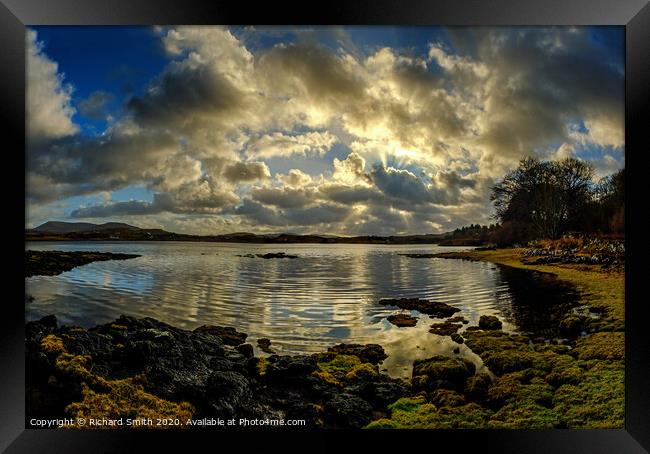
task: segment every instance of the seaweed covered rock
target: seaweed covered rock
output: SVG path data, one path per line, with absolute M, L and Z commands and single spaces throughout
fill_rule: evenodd
M 463 332 L 466 345 L 475 353 L 482 357 L 487 353 L 509 350 L 529 349 L 528 342 L 530 341 L 525 336 L 508 334 L 502 331 L 492 331 L 470 330 L 469 328 Z
M 499 330 L 502 328 L 502 324 L 500 320 L 495 316 L 485 315 L 481 315 L 479 319 L 479 328 L 486 330 Z
M 412 374 L 413 378 L 413 386 L 419 389 L 455 388 L 459 389 L 463 388 L 467 379 L 475 373 L 475 366 L 471 361 L 461 358 L 452 358 L 440 355 L 437 355 L 430 358 L 414 361 Z
M 383 298 L 379 300 L 379 304 L 383 305 L 396 306 L 402 309 L 411 310 L 415 310 L 428 315 L 439 318 L 444 318 L 452 316 L 455 313 L 460 311 L 460 309 L 449 305 L 445 303 L 416 298 Z
M 430 326 L 429 333 L 436 334 L 442 336 L 449 336 L 455 334 L 463 325 L 459 323 L 453 323 L 446 321 L 439 323 L 435 323 Z
M 466 403 L 465 397 L 457 392 L 452 390 L 444 389 L 439 389 L 432 392 L 430 398 L 431 402 L 438 407 L 455 407 L 463 405 Z
M 587 317 L 575 314 L 571 314 L 566 316 L 560 321 L 559 326 L 559 331 L 563 336 L 572 337 L 576 337 L 586 330 L 588 319 Z
M 529 383 L 523 382 L 520 374 L 508 374 L 496 379 L 494 383 L 489 388 L 487 394 L 487 402 L 490 406 L 498 408 L 506 404 L 528 401 L 545 406 L 550 406 L 553 396 L 553 387 L 540 378 L 533 378 Z
M 93 251 L 25 251 L 25 277 L 41 275 L 55 276 L 64 272 L 69 271 L 76 267 L 84 265 L 97 261 L 120 260 L 125 260 L 140 257 L 139 255 L 133 254 L 112 253 Z
M 332 353 L 356 356 L 364 363 L 377 364 L 381 363 L 387 356 L 383 348 L 377 344 L 346 344 L 342 343 L 334 346 L 327 349 L 327 351 Z
M 460 334 L 456 333 L 455 333 L 450 336 L 453 341 L 458 344 L 462 344 L 464 343 L 464 339 Z
M 469 377 L 466 383 L 464 391 L 465 394 L 469 399 L 479 401 L 483 401 L 486 397 L 488 389 L 492 383 L 490 376 L 486 372 L 481 372 Z
M 549 429 L 558 427 L 560 424 L 560 419 L 556 412 L 548 408 L 530 401 L 523 401 L 525 402 L 510 403 L 499 409 L 490 419 L 488 423 L 488 427 L 494 429 Z
M 432 403 L 427 401 L 424 396 L 414 396 L 400 399 L 389 406 L 390 416 L 370 423 L 366 428 L 371 429 L 476 429 L 486 427 L 492 412 L 474 403 L 462 405 L 438 407 Z
M 406 314 L 395 314 L 387 317 L 387 320 L 392 324 L 398 327 L 411 327 L 416 326 L 417 322 L 417 318 Z

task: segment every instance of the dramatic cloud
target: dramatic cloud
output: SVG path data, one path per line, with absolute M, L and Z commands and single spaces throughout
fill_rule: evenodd
M 381 42 L 357 42 L 344 28 L 299 30 L 295 29 L 192 27 L 156 27 L 168 62 L 143 88 L 116 108 L 118 96 L 98 80 L 87 98 L 72 102 L 73 80 L 66 80 L 56 62 L 47 56 L 34 31 L 28 31 L 28 207 L 30 218 L 60 213 L 59 218 L 135 220 L 136 224 L 200 233 L 249 230 L 260 231 L 327 232 L 349 234 L 394 234 L 440 232 L 465 224 L 490 221 L 489 187 L 525 155 L 557 160 L 570 155 L 593 163 L 600 177 L 624 166 L 623 92 L 624 84 L 623 51 L 604 44 L 612 29 L 584 28 L 453 28 L 439 30 L 438 38 L 391 47 Z M 105 131 L 89 134 L 84 121 L 106 120 L 109 103 L 112 116 Z
M 266 135 L 252 141 L 247 151 L 249 155 L 259 158 L 282 157 L 288 157 L 294 155 L 304 155 L 313 154 L 319 156 L 324 155 L 332 146 L 337 140 L 336 136 L 328 132 L 314 132 L 298 135 L 287 135 L 277 132 L 272 134 Z
M 60 138 L 74 134 L 78 129 L 71 119 L 75 112 L 71 102 L 72 87 L 64 82 L 64 76 L 58 70 L 58 65 L 47 57 L 43 52 L 43 44 L 37 41 L 37 33 L 29 29 L 26 34 L 26 72 L 27 76 L 26 91 L 27 138 L 32 146 L 37 145 L 46 140 Z

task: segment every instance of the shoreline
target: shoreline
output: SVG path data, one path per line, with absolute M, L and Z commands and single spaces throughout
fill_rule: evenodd
M 526 248 L 501 248 L 503 249 L 436 253 L 432 257 L 447 259 L 460 259 L 478 261 L 486 261 L 505 266 L 554 275 L 559 279 L 574 285 L 579 292 L 581 302 L 590 307 L 596 312 L 608 315 L 600 320 L 602 325 L 596 329 L 606 331 L 624 331 L 625 327 L 624 308 L 624 292 L 625 274 L 624 269 L 606 269 L 598 265 L 589 265 L 565 263 L 541 264 L 533 264 L 534 259 L 522 255 Z
M 458 339 L 480 357 L 492 374 L 476 373 L 474 365 L 462 359 L 440 356 L 414 361 L 411 379 L 394 379 L 378 370 L 386 356 L 381 346 L 340 344 L 313 355 L 254 357 L 252 345 L 244 343 L 247 335 L 232 328 L 201 327 L 189 332 L 152 319 L 138 319 L 124 316 L 114 322 L 87 329 L 58 325 L 53 315 L 26 325 L 28 358 L 28 417 L 38 417 L 56 408 L 58 417 L 91 415 L 112 418 L 130 411 L 195 418 L 252 416 L 264 418 L 305 419 L 307 428 L 616 428 L 623 427 L 624 376 L 623 319 L 618 317 L 623 300 L 617 301 L 618 287 L 603 293 L 603 282 L 623 284 L 624 273 L 585 265 L 533 265 L 522 262 L 521 249 L 440 253 L 437 258 L 458 258 L 489 261 L 502 265 L 550 273 L 579 287 L 582 302 L 601 311 L 601 318 L 586 319 L 573 313 L 561 320 L 574 335 L 567 346 L 501 331 L 500 323 L 465 327 Z M 587 330 L 587 335 L 576 334 L 576 327 Z

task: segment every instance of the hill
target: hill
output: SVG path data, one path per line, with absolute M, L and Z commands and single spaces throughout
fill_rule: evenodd
M 128 230 L 140 230 L 139 228 L 128 224 L 116 222 L 109 222 L 102 224 L 98 224 L 79 222 L 72 223 L 60 221 L 48 221 L 33 229 L 34 232 L 59 233 L 59 234 L 68 233 L 96 231 L 115 230 L 121 229 Z

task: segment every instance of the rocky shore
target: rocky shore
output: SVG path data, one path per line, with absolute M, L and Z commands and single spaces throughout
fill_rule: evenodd
M 119 260 L 123 260 L 140 257 L 139 255 L 133 254 L 109 253 L 92 251 L 94 252 L 76 251 L 72 252 L 56 251 L 25 251 L 25 276 L 28 277 L 39 275 L 45 275 L 54 276 L 66 271 L 69 271 L 78 266 L 85 265 L 96 261 Z
M 379 373 L 377 365 L 387 357 L 380 345 L 339 344 L 322 353 L 313 355 L 253 357 L 252 345 L 244 343 L 246 336 L 232 329 L 203 326 L 191 331 L 179 329 L 150 318 L 139 319 L 123 316 L 113 322 L 88 329 L 59 325 L 54 315 L 26 324 L 27 402 L 28 418 L 54 418 L 87 416 L 113 418 L 152 415 L 167 418 L 215 418 L 270 418 L 305 419 L 307 428 L 359 428 L 387 413 L 387 406 L 402 397 L 410 395 L 410 384 Z
M 623 364 L 622 333 L 601 333 L 595 338 L 576 337 L 570 345 L 560 345 L 502 332 L 497 318 L 489 316 L 457 335 L 458 323 L 447 333 L 479 355 L 491 373 L 476 373 L 475 364 L 465 359 L 438 355 L 413 362 L 412 379 L 394 379 L 380 372 L 378 367 L 387 356 L 380 345 L 339 344 L 312 355 L 254 357 L 252 345 L 245 343 L 247 335 L 230 328 L 205 325 L 189 332 L 150 318 L 138 319 L 125 316 L 90 329 L 59 325 L 54 315 L 26 324 L 27 418 L 177 418 L 183 427 L 188 419 L 214 418 L 305 419 L 305 428 L 615 428 L 623 425 Z

